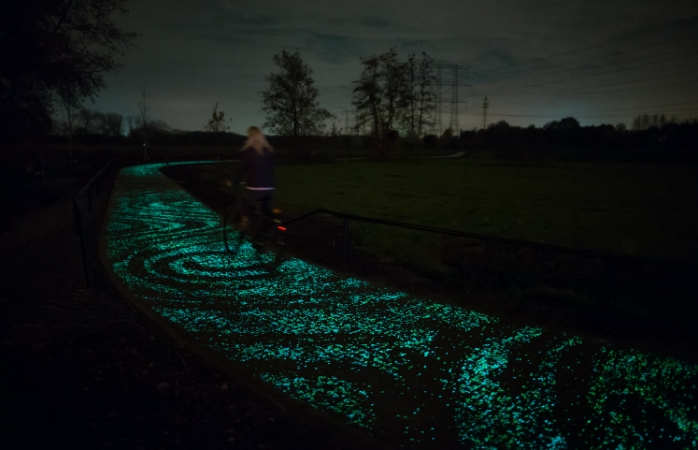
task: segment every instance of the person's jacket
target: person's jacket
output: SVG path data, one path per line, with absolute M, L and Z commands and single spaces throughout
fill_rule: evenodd
M 247 147 L 241 151 L 241 158 L 239 168 L 234 181 L 236 185 L 242 181 L 246 181 L 246 187 L 251 188 L 275 188 L 274 169 L 274 153 L 265 148 L 262 155 L 252 147 Z

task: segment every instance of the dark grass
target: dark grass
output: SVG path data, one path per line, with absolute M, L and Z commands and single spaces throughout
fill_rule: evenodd
M 698 251 L 698 170 L 692 166 L 612 164 L 558 164 L 543 166 L 505 166 L 486 160 L 471 160 L 459 158 L 426 161 L 384 162 L 351 162 L 310 165 L 283 165 L 278 168 L 277 204 L 290 216 L 320 207 L 359 215 L 612 253 L 684 261 L 696 261 Z M 375 254 L 398 257 L 404 252 L 404 260 L 413 260 L 415 256 L 407 241 L 431 243 L 429 236 L 418 236 L 412 231 L 355 225 L 353 231 L 357 245 L 375 248 Z M 223 183 L 235 169 L 234 163 L 202 166 L 196 169 L 200 178 L 225 190 Z
M 80 187 L 97 171 L 97 167 L 102 163 L 82 162 L 69 167 L 64 159 L 53 157 L 46 157 L 44 167 L 43 174 L 34 171 L 34 159 L 24 160 L 6 160 L 0 161 L 0 212 L 0 229 L 5 229 L 37 209 L 51 204 L 68 195 L 75 194 Z

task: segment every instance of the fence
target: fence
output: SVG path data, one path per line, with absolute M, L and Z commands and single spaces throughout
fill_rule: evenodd
M 83 264 L 83 270 L 85 282 L 87 288 L 91 288 L 91 279 L 88 261 L 88 246 L 82 208 L 80 204 L 80 198 L 87 195 L 87 209 L 89 213 L 93 213 L 93 197 L 99 198 L 105 175 L 115 159 L 111 159 L 105 165 L 73 198 L 73 209 L 75 228 L 75 234 L 80 240 Z
M 345 263 L 347 258 L 350 245 L 349 236 L 349 221 L 353 221 L 371 223 L 442 234 L 499 243 L 583 256 L 589 258 L 597 258 L 637 264 L 643 264 L 684 267 L 689 263 L 661 260 L 631 255 L 622 255 L 606 253 L 583 249 L 579 249 L 550 244 L 486 235 L 462 231 L 407 223 L 347 214 L 322 208 L 319 208 L 282 222 L 284 226 L 317 214 L 326 214 L 343 219 L 343 249 Z

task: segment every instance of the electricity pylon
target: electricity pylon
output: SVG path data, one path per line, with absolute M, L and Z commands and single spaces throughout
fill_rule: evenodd
M 489 107 L 489 101 L 486 95 L 485 97 L 482 104 L 483 110 L 483 123 L 482 128 L 486 130 L 487 122 L 487 110 Z

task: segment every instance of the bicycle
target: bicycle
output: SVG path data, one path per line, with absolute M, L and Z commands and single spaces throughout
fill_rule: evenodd
M 223 212 L 222 227 L 223 241 L 228 257 L 234 260 L 239 256 L 242 249 L 252 250 L 259 263 L 269 272 L 273 274 L 282 262 L 287 259 L 283 249 L 285 229 L 276 218 L 279 210 L 273 209 L 271 215 L 263 214 L 261 201 L 252 202 L 240 195 L 235 195 L 233 203 Z M 243 212 L 247 212 L 247 223 L 243 224 Z

